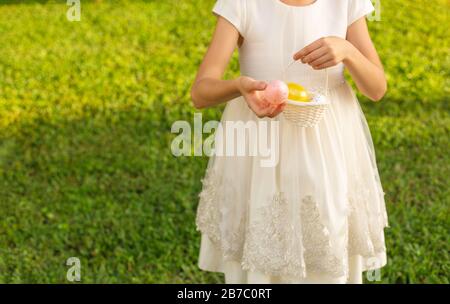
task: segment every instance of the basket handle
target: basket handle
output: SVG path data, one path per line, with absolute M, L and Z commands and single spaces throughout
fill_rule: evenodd
M 328 96 L 329 86 L 329 70 L 327 67 L 325 70 L 326 75 L 325 88 L 325 96 Z M 290 66 L 297 62 L 296 60 L 292 60 L 285 68 L 283 72 L 283 80 L 286 80 L 286 73 Z

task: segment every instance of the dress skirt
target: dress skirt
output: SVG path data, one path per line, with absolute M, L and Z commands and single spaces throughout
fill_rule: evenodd
M 379 178 L 371 136 L 356 96 L 341 74 L 330 75 L 330 88 L 327 94 L 331 103 L 322 119 L 316 126 L 304 128 L 287 121 L 283 114 L 273 119 L 266 118 L 260 119 L 249 109 L 242 97 L 236 98 L 228 103 L 222 116 L 221 125 L 225 131 L 228 122 L 278 122 L 278 129 L 265 135 L 276 151 L 276 166 L 262 166 L 268 155 L 233 154 L 217 153 L 223 147 L 230 144 L 230 132 L 216 132 L 215 145 L 217 152 L 210 158 L 204 179 L 197 212 L 196 225 L 202 236 L 198 267 L 204 270 L 224 273 L 227 283 L 361 283 L 363 271 L 380 268 L 386 264 L 386 253 L 384 239 L 384 228 L 388 226 L 383 192 Z M 253 135 L 245 138 L 243 146 L 250 152 Z M 236 144 L 242 148 L 242 138 L 238 144 L 236 136 Z

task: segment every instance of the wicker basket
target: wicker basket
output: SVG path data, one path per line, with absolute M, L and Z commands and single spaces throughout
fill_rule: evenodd
M 329 106 L 328 93 L 328 69 L 325 70 L 326 75 L 326 79 L 324 87 L 309 88 L 308 90 L 311 94 L 313 100 L 309 102 L 301 102 L 290 100 L 288 100 L 283 112 L 286 119 L 291 122 L 301 127 L 312 127 L 318 124 L 323 117 L 325 112 Z M 287 67 L 284 74 L 286 75 L 286 70 L 295 62 L 291 62 Z M 284 80 L 286 82 L 286 76 Z

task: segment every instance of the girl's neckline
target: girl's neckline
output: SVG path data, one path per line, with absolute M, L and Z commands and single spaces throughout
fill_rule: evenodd
M 279 5 L 287 8 L 296 9 L 304 9 L 312 7 L 316 5 L 320 0 L 316 0 L 313 2 L 309 4 L 303 5 L 292 5 L 285 3 L 280 0 L 272 0 L 275 2 Z

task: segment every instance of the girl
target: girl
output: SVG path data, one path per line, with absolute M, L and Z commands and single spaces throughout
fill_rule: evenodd
M 364 16 L 375 10 L 370 0 L 218 0 L 212 10 L 218 17 L 216 29 L 191 91 L 195 108 L 204 108 L 227 102 L 221 123 L 229 121 L 275 121 L 279 123 L 278 141 L 279 161 L 274 167 L 261 167 L 258 156 L 214 156 L 210 158 L 201 193 L 196 219 L 197 229 L 202 232 L 199 267 L 204 270 L 224 273 L 226 283 L 362 283 L 362 272 L 379 268 L 387 264 L 383 230 L 387 225 L 384 195 L 379 178 L 372 141 L 365 119 L 354 93 L 344 79 L 344 66 L 348 70 L 360 91 L 374 102 L 380 100 L 386 92 L 386 81 L 382 65 L 370 37 Z M 331 103 L 320 123 L 310 128 L 300 127 L 286 119 L 283 114 L 285 103 L 274 106 L 268 105 L 262 93 L 270 80 L 284 79 L 286 67 L 294 60 L 289 77 L 299 83 L 305 79 L 312 85 L 324 80 L 326 70 L 329 86 L 327 95 Z M 232 80 L 220 80 L 237 44 L 239 51 L 241 76 Z M 231 144 L 218 137 L 221 145 Z

